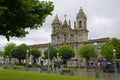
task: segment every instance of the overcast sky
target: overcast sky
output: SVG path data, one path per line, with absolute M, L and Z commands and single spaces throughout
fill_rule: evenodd
M 53 1 L 55 6 L 52 16 L 48 16 L 48 19 L 47 17 L 46 21 L 42 27 L 43 28 L 41 28 L 37 30 L 30 30 L 28 35 L 24 38 L 11 38 L 10 42 L 12 42 L 18 45 L 24 43 L 28 45 L 37 44 L 46 43 L 51 42 L 51 37 L 50 39 L 51 31 L 51 25 L 52 21 L 54 18 L 56 14 L 57 14 L 59 18 L 63 23 L 64 19 L 64 15 L 66 14 L 67 16 L 67 20 L 71 20 L 72 27 L 74 22 L 74 21 L 78 12 L 80 8 L 81 7 L 82 7 L 84 11 L 87 16 L 87 27 L 89 31 L 89 39 L 94 39 L 108 37 L 113 37 L 120 38 L 120 19 L 120 0 L 51 0 L 49 1 Z M 5 37 L 1 36 L 0 37 L 0 50 L 3 50 L 5 45 L 8 43 L 8 42 Z M 47 0 L 43 0 L 45 1 Z

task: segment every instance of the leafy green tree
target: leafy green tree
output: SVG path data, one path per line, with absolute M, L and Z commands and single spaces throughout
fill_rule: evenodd
M 48 48 L 44 51 L 45 59 L 48 59 L 48 55 L 49 53 L 49 57 L 51 61 L 54 57 L 57 57 L 58 50 L 51 44 L 48 44 Z
M 59 47 L 59 55 L 64 61 L 66 65 L 66 61 L 70 59 L 75 56 L 75 54 L 74 50 L 71 46 L 67 45 L 62 45 L 64 46 Z
M 33 48 L 29 50 L 31 51 L 30 52 L 33 57 L 34 63 L 36 63 L 36 59 L 38 59 L 41 55 L 41 51 L 37 50 L 39 49 Z
M 82 45 L 78 50 L 78 54 L 82 57 L 86 59 L 87 63 L 88 66 L 88 62 L 93 56 L 94 58 L 94 47 L 89 45 Z
M 4 56 L 9 58 L 9 63 L 11 63 L 12 54 L 11 53 L 14 48 L 16 48 L 16 45 L 13 43 L 8 43 L 4 48 Z
M 101 47 L 101 55 L 108 60 L 112 60 L 113 58 L 113 52 L 114 46 L 110 44 L 106 43 L 107 44 L 103 44 Z
M 19 60 L 19 64 L 21 64 L 21 60 L 26 58 L 26 53 L 27 55 L 26 51 L 29 50 L 28 46 L 26 44 L 22 44 L 17 47 L 13 49 L 12 54 L 13 57 L 18 59 Z
M 35 29 L 36 29 L 42 26 L 43 22 L 45 22 L 46 17 L 49 15 L 51 15 L 52 10 L 53 12 L 54 7 L 53 2 L 47 1 L 31 0 L 11 0 L 13 1 L 9 0 L 0 0 L 0 35 L 2 35 L 6 37 L 8 41 L 10 38 L 11 37 L 25 37 L 26 34 L 28 34 L 28 31 L 26 31 L 26 28 Z
M 113 38 L 108 42 L 111 46 L 112 44 L 115 50 L 116 50 L 116 55 L 118 56 L 116 56 L 119 60 L 120 58 L 120 39 L 114 38 Z

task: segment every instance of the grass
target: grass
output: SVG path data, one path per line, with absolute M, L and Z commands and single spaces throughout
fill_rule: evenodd
M 11 70 L 0 70 L 0 80 L 99 80 L 101 79 L 89 78 L 76 77 L 74 76 L 75 77 L 71 76 L 66 76 L 54 74 L 47 74 L 43 73 L 29 72 L 21 71 L 17 71 L 13 70 L 15 71 Z

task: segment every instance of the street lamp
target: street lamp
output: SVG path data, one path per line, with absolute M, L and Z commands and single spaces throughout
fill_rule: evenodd
M 57 54 L 57 62 L 59 65 L 60 61 L 60 57 L 58 52 Z
M 94 46 L 94 50 L 95 62 L 95 67 L 97 64 L 97 43 L 95 41 Z
M 50 48 L 48 44 L 48 71 L 49 73 L 50 61 Z
M 8 56 L 5 57 L 7 57 L 6 61 L 7 60 L 6 62 L 8 65 L 9 61 Z
M 59 53 L 57 53 L 57 60 L 59 57 Z
M 29 50 L 26 50 L 26 72 L 27 70 L 27 62 L 29 61 L 27 61 L 29 53 Z
M 117 58 L 116 60 L 116 50 L 114 48 L 113 51 L 114 61 L 113 61 L 115 73 L 117 73 L 117 69 L 116 62 Z
M 94 46 L 94 50 L 95 62 L 94 61 L 95 65 L 95 77 L 98 78 L 99 78 L 99 72 L 97 70 L 97 61 L 98 63 L 97 58 L 97 45 L 98 45 L 95 41 Z
M 30 53 L 30 61 L 29 63 L 31 66 L 32 62 L 32 55 Z

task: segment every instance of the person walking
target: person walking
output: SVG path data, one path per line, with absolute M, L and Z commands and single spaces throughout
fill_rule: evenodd
M 44 69 L 44 63 L 42 59 L 40 62 L 40 67 L 41 73 Z

